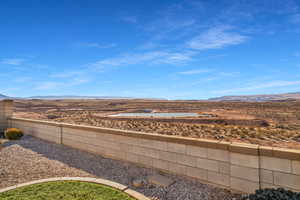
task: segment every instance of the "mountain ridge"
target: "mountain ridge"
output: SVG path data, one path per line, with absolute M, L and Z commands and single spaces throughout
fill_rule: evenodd
M 240 95 L 224 96 L 213 98 L 207 99 L 210 101 L 239 101 L 254 102 L 273 101 L 274 101 L 295 100 L 300 99 L 300 92 L 294 92 L 290 93 L 272 94 L 267 94 L 249 95 Z
M 209 101 L 233 101 L 254 102 L 275 101 L 300 100 L 300 92 L 290 92 L 292 93 L 271 94 L 246 95 L 238 95 L 224 96 L 206 99 Z M 74 99 L 125 99 L 123 100 L 130 99 L 136 99 L 167 100 L 163 98 L 138 98 L 132 97 L 110 96 L 91 96 L 69 95 L 56 95 L 38 96 L 34 96 L 21 98 L 17 97 L 11 97 L 1 94 L 0 95 L 0 99 L 7 99 L 5 98 L 13 99 L 38 99 L 53 100 Z
M 0 99 L 10 98 L 8 96 L 1 94 L 0 95 Z

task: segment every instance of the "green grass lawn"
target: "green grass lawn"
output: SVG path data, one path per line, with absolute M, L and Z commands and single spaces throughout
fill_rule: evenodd
M 50 182 L 32 185 L 23 187 L 2 193 L 0 193 L 0 199 L 3 200 L 135 200 L 135 199 L 122 192 L 112 188 L 98 184 L 92 183 L 73 181 L 58 181 L 56 182 Z

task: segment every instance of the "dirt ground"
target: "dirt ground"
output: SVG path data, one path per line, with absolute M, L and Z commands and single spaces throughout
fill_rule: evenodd
M 177 101 L 155 100 L 17 100 L 15 103 L 15 116 L 28 118 L 97 126 L 147 132 L 171 135 L 176 135 L 188 137 L 216 139 L 219 140 L 244 142 L 269 146 L 284 147 L 300 149 L 300 101 L 260 102 L 219 102 L 197 101 Z M 112 117 L 109 115 L 128 112 L 189 112 L 201 114 L 197 117 L 164 118 L 142 117 Z

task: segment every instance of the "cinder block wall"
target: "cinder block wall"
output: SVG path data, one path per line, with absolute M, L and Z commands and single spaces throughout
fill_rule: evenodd
M 300 191 L 300 150 L 281 149 L 248 144 L 232 143 L 218 141 L 162 135 L 112 129 L 95 127 L 75 125 L 24 119 L 12 118 L 10 120 L 12 127 L 21 128 L 26 133 L 48 141 L 63 144 L 75 148 L 101 155 L 105 157 L 132 162 L 147 167 L 194 178 L 204 183 L 209 183 L 236 191 L 250 193 L 260 188 L 281 187 L 296 191 Z
M 9 127 L 8 120 L 8 118 L 11 118 L 13 113 L 13 101 L 11 100 L 4 100 L 0 101 L 0 132 L 3 132 L 5 129 Z

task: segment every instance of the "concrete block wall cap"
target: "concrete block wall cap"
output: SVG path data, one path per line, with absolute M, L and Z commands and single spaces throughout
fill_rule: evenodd
M 10 118 L 10 120 L 23 121 L 27 122 L 36 123 L 55 126 L 60 126 L 60 123 L 48 121 L 37 120 L 31 119 L 19 118 L 14 117 Z
M 258 152 L 259 146 L 257 145 L 243 143 L 239 143 L 233 142 L 229 147 L 230 152 L 238 153 L 243 154 L 253 155 L 257 155 L 259 154 Z
M 279 148 L 273 147 L 273 157 L 276 157 L 285 159 L 296 160 L 300 160 L 300 150 L 292 149 Z
M 300 161 L 300 150 L 294 149 L 279 148 L 275 147 L 261 146 L 259 148 L 259 152 L 261 156 L 264 156 L 273 157 L 285 159 L 294 160 Z
M 42 179 L 33 181 L 12 186 L 6 188 L 0 189 L 0 193 L 6 192 L 12 190 L 22 187 L 34 184 L 44 183 L 48 182 L 63 181 L 77 181 L 86 182 L 95 183 L 111 187 L 118 190 L 122 191 L 132 197 L 138 200 L 151 200 L 140 193 L 139 193 L 131 189 L 128 189 L 128 187 L 121 184 L 104 179 L 87 177 L 56 177 L 54 178 Z
M 228 150 L 229 150 L 229 148 L 231 144 L 230 142 L 224 141 L 220 141 L 217 145 L 217 149 Z
M 272 157 L 273 155 L 273 147 L 263 146 L 259 146 L 259 152 L 261 156 L 268 156 Z

